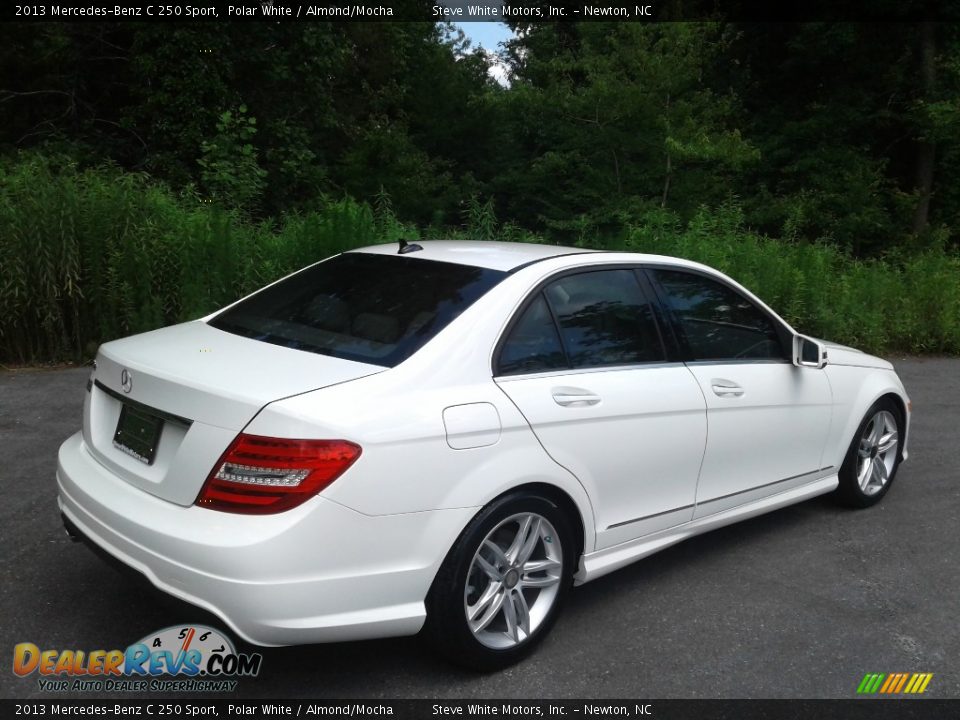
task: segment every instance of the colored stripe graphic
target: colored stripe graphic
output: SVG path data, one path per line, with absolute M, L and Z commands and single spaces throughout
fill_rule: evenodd
M 887 693 L 892 686 L 899 677 L 899 675 L 895 673 L 889 675 L 879 691 L 882 694 Z
M 882 681 L 886 676 L 885 674 L 879 673 L 867 673 L 864 677 L 859 686 L 857 692 L 861 694 L 871 694 L 877 692 Z
M 856 690 L 857 694 L 919 694 L 924 692 L 933 677 L 933 673 L 867 673 L 863 677 Z

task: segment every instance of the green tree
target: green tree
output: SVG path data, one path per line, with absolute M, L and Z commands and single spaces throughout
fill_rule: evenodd
M 201 145 L 202 154 L 198 161 L 201 171 L 202 186 L 210 198 L 231 207 L 247 212 L 255 210 L 259 203 L 264 189 L 266 172 L 260 166 L 253 141 L 256 134 L 256 118 L 248 116 L 246 105 L 240 105 L 236 110 L 223 112 L 217 124 L 217 134 L 213 139 L 203 141 Z
M 514 64 L 514 85 L 509 96 L 521 159 L 510 167 L 500 188 L 517 188 L 506 201 L 510 218 L 563 230 L 588 222 L 602 228 L 622 223 L 660 205 L 691 213 L 699 203 L 722 198 L 727 191 L 726 175 L 756 161 L 758 153 L 738 128 L 738 98 L 728 89 L 718 91 L 711 85 L 712 67 L 725 49 L 724 27 L 717 24 L 663 24 L 526 24 L 511 47 Z

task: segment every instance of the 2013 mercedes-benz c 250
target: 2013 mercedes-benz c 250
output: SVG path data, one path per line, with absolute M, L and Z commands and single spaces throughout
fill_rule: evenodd
M 512 243 L 426 241 L 348 251 L 297 272 L 208 317 L 103 344 L 84 398 L 83 429 L 61 445 L 57 475 L 59 503 L 67 528 L 146 576 L 156 587 L 218 615 L 233 631 L 254 644 L 283 645 L 426 633 L 448 658 L 482 669 L 500 668 L 526 655 L 549 631 L 569 590 L 691 536 L 825 493 L 856 507 L 873 505 L 887 493 L 905 453 L 911 403 L 890 362 L 800 335 L 748 290 L 709 267 L 669 257 Z

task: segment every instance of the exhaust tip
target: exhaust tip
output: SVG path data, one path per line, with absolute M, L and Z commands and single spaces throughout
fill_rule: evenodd
M 83 541 L 83 536 L 73 523 L 67 518 L 65 514 L 61 513 L 61 517 L 63 524 L 64 531 L 70 540 L 75 543 Z

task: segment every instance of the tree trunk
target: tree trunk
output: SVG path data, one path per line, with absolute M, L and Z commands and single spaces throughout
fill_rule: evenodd
M 618 197 L 622 196 L 623 192 L 621 175 L 620 170 L 618 157 L 616 149 L 612 149 L 612 153 L 616 183 Z
M 916 189 L 919 195 L 913 222 L 913 233 L 918 234 L 925 230 L 929 222 L 929 211 L 933 185 L 933 178 L 935 166 L 935 143 L 930 138 L 923 138 L 918 144 L 916 160 Z M 927 102 L 932 101 L 935 85 L 935 56 L 936 52 L 935 35 L 935 24 L 931 21 L 922 21 L 920 26 L 921 78 L 923 99 Z
M 671 156 L 668 150 L 666 157 L 665 177 L 661 203 L 661 208 L 666 208 L 670 187 L 672 175 L 672 163 Z
M 666 209 L 672 176 L 672 159 L 668 148 L 666 151 L 666 162 L 664 183 L 661 202 L 661 207 Z M 671 96 L 668 92 L 666 99 L 664 114 L 666 123 L 666 136 L 665 140 L 670 138 L 670 125 L 669 114 L 670 108 Z

